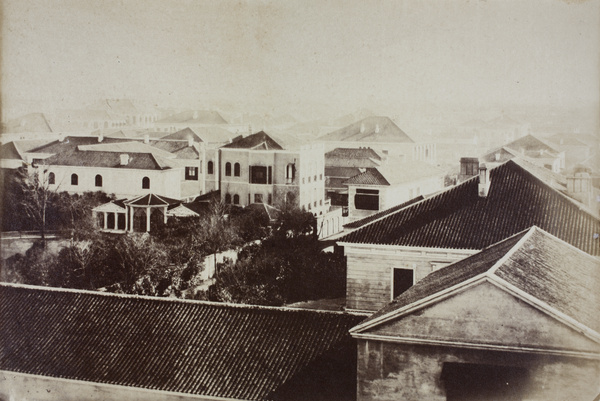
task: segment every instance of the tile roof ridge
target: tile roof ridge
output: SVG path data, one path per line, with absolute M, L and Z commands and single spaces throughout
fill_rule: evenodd
M 42 291 L 77 294 L 84 295 L 125 299 L 133 299 L 146 300 L 158 302 L 198 305 L 227 308 L 232 308 L 248 310 L 266 310 L 281 311 L 304 312 L 317 314 L 334 315 L 362 315 L 359 313 L 352 313 L 344 311 L 332 311 L 301 308 L 296 308 L 281 306 L 270 306 L 223 302 L 196 300 L 168 297 L 161 297 L 145 295 L 116 293 L 68 288 L 50 287 L 26 284 L 14 283 L 0 282 L 0 294 L 2 288 L 6 287 Z
M 524 243 L 528 241 L 539 228 L 537 226 L 533 226 L 529 228 L 513 235 L 507 238 L 500 242 L 501 243 L 518 236 L 523 235 L 510 249 L 487 270 L 485 274 L 490 277 L 493 276 L 498 269 L 518 250 L 522 247 Z M 485 248 L 482 251 L 498 244 L 498 243 Z

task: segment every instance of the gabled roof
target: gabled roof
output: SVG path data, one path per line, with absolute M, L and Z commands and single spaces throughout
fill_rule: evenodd
M 196 142 L 203 142 L 203 140 L 190 128 L 188 127 L 168 135 L 162 137 L 162 139 L 167 139 L 186 140 L 193 139 L 195 143 Z
M 413 143 L 414 141 L 404 132 L 388 117 L 368 117 L 318 138 L 319 141 L 340 141 L 355 142 L 378 143 Z
M 512 160 L 490 170 L 490 185 L 488 197 L 478 196 L 478 176 L 473 178 L 406 208 L 389 211 L 378 219 L 343 237 L 338 241 L 347 243 L 464 249 L 481 249 L 534 225 L 591 254 L 600 255 L 600 220 L 581 208 L 581 204 L 567 197 Z
M 111 201 L 110 202 L 100 205 L 92 209 L 95 212 L 126 212 L 126 209 L 122 201 L 121 202 Z
M 196 111 L 189 110 L 168 117 L 161 120 L 157 121 L 157 123 L 172 123 L 183 124 L 187 123 L 192 124 L 228 124 L 217 111 L 202 110 Z
M 560 152 L 555 148 L 544 141 L 530 134 L 529 134 L 507 144 L 503 146 L 517 151 L 523 151 L 528 156 L 532 153 L 537 153 L 541 151 L 547 152 L 556 155 Z
M 281 150 L 284 148 L 280 145 L 267 134 L 263 130 L 254 134 L 250 135 L 246 137 L 241 137 L 228 144 L 221 147 L 223 148 L 251 149 L 268 150 Z
M 440 169 L 428 163 L 417 161 L 406 162 L 387 165 L 375 168 L 367 168 L 365 172 L 351 178 L 346 181 L 345 185 L 369 185 L 390 186 L 413 182 L 426 178 L 437 176 L 443 176 L 444 172 Z
M 148 297 L 120 295 L 95 292 L 0 284 L 0 369 L 30 374 L 207 396 L 249 400 L 268 400 L 272 393 L 328 352 L 340 347 L 353 353 L 348 330 L 365 317 L 342 313 L 226 304 Z
M 600 343 L 600 316 L 597 311 L 600 300 L 597 289 L 600 284 L 600 272 L 598 259 L 576 248 L 536 227 L 532 227 L 509 238 L 499 242 L 473 255 L 431 273 L 399 296 L 389 304 L 356 327 L 351 331 L 356 332 L 402 314 L 402 311 L 413 311 L 432 303 L 450 291 L 458 291 L 463 286 L 480 278 L 488 278 L 526 300 L 554 316 L 566 317 L 565 321 L 583 327 Z

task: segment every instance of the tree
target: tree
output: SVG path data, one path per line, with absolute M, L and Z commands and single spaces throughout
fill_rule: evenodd
M 47 175 L 47 168 L 40 166 L 29 171 L 25 168 L 18 169 L 11 188 L 10 201 L 14 203 L 34 227 L 40 231 L 42 240 L 45 240 L 45 235 L 48 216 L 50 210 L 54 211 L 51 207 L 53 201 L 56 197 L 56 191 L 50 188 L 50 184 Z

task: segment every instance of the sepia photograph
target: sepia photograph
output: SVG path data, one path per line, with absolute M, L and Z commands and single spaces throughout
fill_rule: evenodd
M 600 0 L 1 0 L 0 19 L 0 401 L 397 401 L 600 401 Z

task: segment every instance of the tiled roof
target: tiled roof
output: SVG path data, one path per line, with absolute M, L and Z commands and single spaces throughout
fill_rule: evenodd
M 325 171 L 325 176 L 330 177 L 337 177 L 348 178 L 353 177 L 361 173 L 360 168 L 356 167 L 341 167 L 325 166 L 324 173 Z
M 189 143 L 187 141 L 179 140 L 165 140 L 164 139 L 150 141 L 150 145 L 155 148 L 160 149 L 174 155 L 176 155 L 177 159 L 199 159 L 199 153 L 195 147 L 196 146 L 189 146 Z
M 444 174 L 444 171 L 428 163 L 420 161 L 412 161 L 385 165 L 375 168 L 369 168 L 363 173 L 349 179 L 346 183 L 348 185 L 378 185 L 387 186 L 413 182 L 426 178 L 437 176 L 441 178 Z
M 5 160 L 24 160 L 20 153 L 16 147 L 14 142 L 9 142 L 4 144 L 0 144 L 0 159 Z
M 381 158 L 374 150 L 369 147 L 365 147 L 363 148 L 337 148 L 333 150 L 326 153 L 325 156 L 326 160 L 330 158 L 351 159 L 370 159 L 381 160 Z
M 190 128 L 188 127 L 186 128 L 178 131 L 172 134 L 167 135 L 162 137 L 162 139 L 187 140 L 186 141 L 191 138 L 192 139 L 196 142 L 203 142 L 202 139 Z
M 362 219 L 354 221 L 350 223 L 344 225 L 345 228 L 357 228 L 376 220 L 381 217 L 399 210 L 418 202 L 424 199 L 424 197 L 420 195 L 401 204 L 394 206 L 393 207 L 376 213 L 368 216 Z
M 528 152 L 536 152 L 540 150 L 547 151 L 555 154 L 559 153 L 557 149 L 538 138 L 532 135 L 527 135 L 505 145 L 505 147 L 519 151 L 519 150 L 523 150 L 527 153 Z
M 319 141 L 341 141 L 354 142 L 377 143 L 413 143 L 414 141 L 395 124 L 392 120 L 387 117 L 368 117 L 318 138 Z
M 460 249 L 481 249 L 534 225 L 539 227 L 583 250 L 594 255 L 600 255 L 600 220 L 582 209 L 580 204 L 568 198 L 515 162 L 509 161 L 490 170 L 490 189 L 487 197 L 479 197 L 478 192 L 478 177 L 474 177 L 449 189 L 406 208 L 389 212 L 378 219 L 341 238 L 341 242 Z
M 131 169 L 156 170 L 162 170 L 170 167 L 158 161 L 157 158 L 150 153 L 136 153 L 129 156 L 129 160 L 127 165 L 121 165 L 120 153 L 112 152 L 107 152 L 95 151 L 93 152 L 74 152 L 69 154 L 61 153 L 57 154 L 45 159 L 45 164 L 50 165 L 90 167 L 101 167 Z
M 31 113 L 16 119 L 9 120 L 3 128 L 3 132 L 10 133 L 35 132 L 53 132 L 44 114 L 40 113 Z
M 267 134 L 263 130 L 254 134 L 250 135 L 246 137 L 241 137 L 228 144 L 224 145 L 223 148 L 234 148 L 253 149 L 276 150 L 281 150 L 284 148 L 280 145 Z
M 485 274 L 495 276 L 598 333 L 600 332 L 600 316 L 597 311 L 600 300 L 597 290 L 600 283 L 600 272 L 598 259 L 579 250 L 535 226 L 527 230 L 491 246 L 471 256 L 431 273 L 375 314 L 368 318 L 364 323 L 375 320 L 394 311 L 401 309 L 474 277 Z
M 235 305 L 46 288 L 0 284 L 0 369 L 37 375 L 200 395 L 249 400 L 269 399 L 272 393 L 329 351 L 341 346 L 346 346 L 350 355 L 356 353 L 347 331 L 365 317 L 341 313 Z
M 216 111 L 198 110 L 200 111 L 185 111 L 171 116 L 158 121 L 156 123 L 175 123 L 179 124 L 183 123 L 196 124 L 227 124 L 227 123 L 220 114 Z

